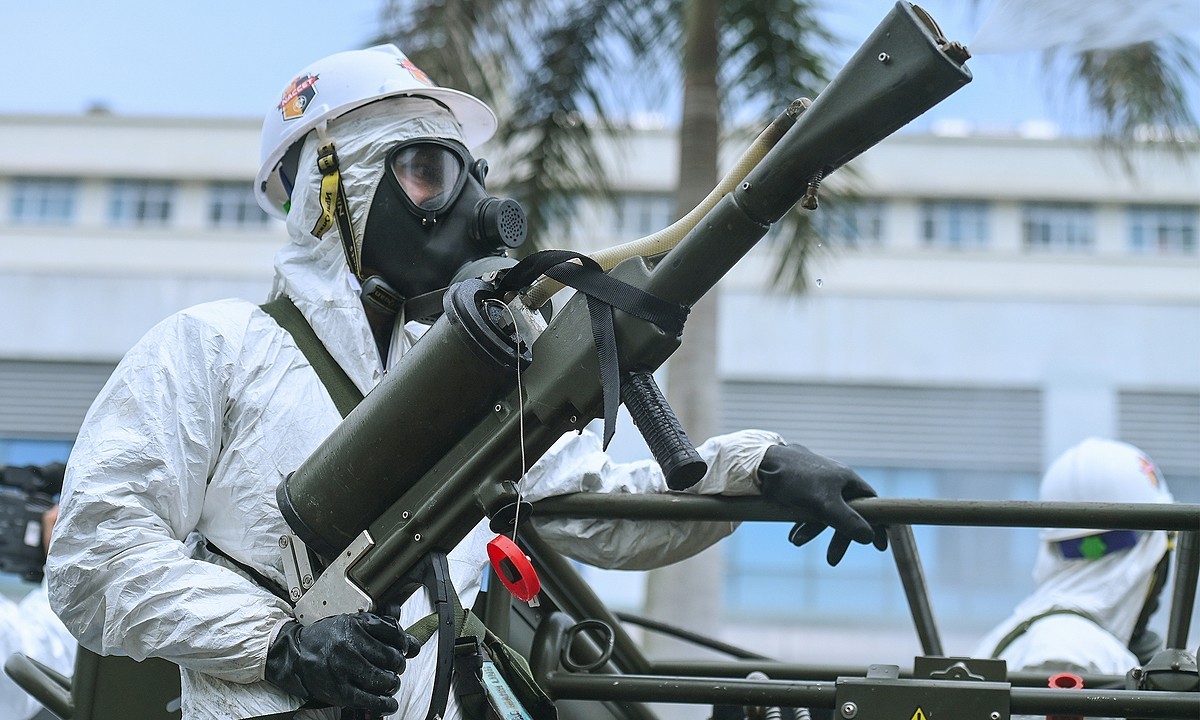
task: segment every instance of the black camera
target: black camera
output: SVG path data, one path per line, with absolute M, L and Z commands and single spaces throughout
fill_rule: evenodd
M 62 463 L 51 463 L 46 465 L 10 466 L 0 467 L 0 571 L 19 575 L 29 582 L 40 582 L 43 577 L 46 554 L 43 529 L 45 512 L 54 506 L 56 497 L 61 491 L 65 467 Z

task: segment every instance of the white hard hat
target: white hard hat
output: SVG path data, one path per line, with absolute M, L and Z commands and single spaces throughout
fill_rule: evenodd
M 1069 449 L 1055 460 L 1046 471 L 1040 484 L 1039 499 L 1045 501 L 1131 503 L 1171 503 L 1173 498 L 1161 473 L 1153 461 L 1137 447 L 1123 442 L 1098 438 L 1088 438 Z M 1101 531 L 1075 528 L 1045 529 L 1040 533 L 1043 540 L 1051 542 L 1087 536 Z
M 365 49 L 338 53 L 317 61 L 302 70 L 285 89 L 278 104 L 267 113 L 263 124 L 260 143 L 260 167 L 254 182 L 255 196 L 260 206 L 270 215 L 282 219 L 290 191 L 279 173 L 284 156 L 290 148 L 316 126 L 376 100 L 396 96 L 411 95 L 431 98 L 446 106 L 460 125 L 467 145 L 473 147 L 488 140 L 497 128 L 496 116 L 489 106 L 474 96 L 452 89 L 439 87 L 394 45 L 386 44 Z

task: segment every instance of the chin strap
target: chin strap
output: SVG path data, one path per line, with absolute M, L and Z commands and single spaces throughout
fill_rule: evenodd
M 339 162 L 334 143 L 329 141 L 321 145 L 318 150 L 317 165 L 321 178 L 319 197 L 321 213 L 312 230 L 314 236 L 321 237 L 330 229 L 336 220 L 348 264 L 352 273 L 361 280 L 361 261 L 355 244 L 353 230 L 343 185 L 340 175 Z

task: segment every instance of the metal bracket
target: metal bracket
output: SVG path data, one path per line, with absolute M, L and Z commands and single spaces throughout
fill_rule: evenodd
M 919 720 L 931 718 L 977 718 L 981 720 L 1010 720 L 1009 684 L 974 680 L 966 681 L 926 680 L 918 679 L 904 680 L 880 674 L 863 678 L 839 677 L 836 682 L 835 716 L 847 720 L 884 720 L 896 718 Z
M 340 614 L 373 610 L 374 600 L 350 579 L 348 572 L 375 544 L 368 531 L 364 530 L 329 565 L 302 595 L 294 606 L 295 618 L 306 626 L 324 618 Z M 307 553 L 294 550 L 293 556 L 302 555 L 307 563 Z M 288 575 L 289 593 L 292 592 L 292 577 Z M 287 548 L 283 548 L 285 555 L 285 574 L 287 571 Z M 303 574 L 297 570 L 298 577 L 303 578 Z M 295 543 L 289 543 L 295 548 Z
M 279 538 L 278 543 L 281 551 L 283 568 L 290 602 L 295 603 L 299 601 L 307 589 L 313 585 L 314 579 L 307 547 L 297 535 L 284 535 Z
M 931 656 L 919 656 L 914 659 L 913 677 L 940 680 L 1007 682 L 1007 664 L 1004 660 L 961 657 Z

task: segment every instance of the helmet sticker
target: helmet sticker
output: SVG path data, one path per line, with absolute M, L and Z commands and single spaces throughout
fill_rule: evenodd
M 419 82 L 430 87 L 436 87 L 436 83 L 433 82 L 426 73 L 419 68 L 410 60 L 406 57 L 399 60 L 399 64 L 405 69 Z
M 317 92 L 315 86 L 319 76 L 306 74 L 296 78 L 284 91 L 278 107 L 285 121 L 296 119 L 302 116 L 313 98 Z
M 1160 488 L 1160 474 L 1156 465 L 1147 458 L 1140 455 L 1138 459 L 1141 472 L 1146 475 L 1152 485 L 1156 488 Z

